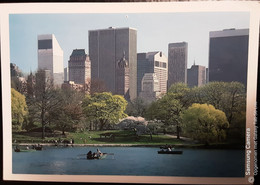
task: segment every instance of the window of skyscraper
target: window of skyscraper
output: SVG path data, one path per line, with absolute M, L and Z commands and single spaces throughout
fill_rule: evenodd
M 52 49 L 52 40 L 50 39 L 46 40 L 38 40 L 38 49 Z

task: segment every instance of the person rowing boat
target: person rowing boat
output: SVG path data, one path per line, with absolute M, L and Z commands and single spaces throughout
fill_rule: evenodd
M 97 148 L 96 156 L 99 158 L 104 154 Z
M 102 153 L 98 148 L 97 151 L 93 153 L 91 152 L 93 151 L 90 151 L 86 154 L 85 154 L 88 160 L 89 159 L 102 159 L 106 157 L 108 155 L 115 155 L 112 153 Z

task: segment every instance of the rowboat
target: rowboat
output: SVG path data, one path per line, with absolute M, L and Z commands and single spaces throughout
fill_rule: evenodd
M 107 158 L 105 157 L 109 154 L 105 153 L 101 154 L 103 155 L 97 156 L 87 156 L 88 161 L 89 160 L 96 159 L 102 159 Z
M 14 151 L 17 152 L 34 152 L 36 150 L 30 149 L 23 149 L 15 148 Z
M 41 146 L 35 146 L 35 150 L 42 150 L 44 148 Z
M 175 150 L 171 151 L 166 151 L 160 150 L 162 151 L 158 151 L 158 154 L 182 154 L 183 152 L 184 151 L 179 151 Z

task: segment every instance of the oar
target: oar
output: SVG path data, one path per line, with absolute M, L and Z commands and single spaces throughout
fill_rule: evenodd
M 114 155 L 114 153 L 104 153 L 102 154 L 110 155 Z

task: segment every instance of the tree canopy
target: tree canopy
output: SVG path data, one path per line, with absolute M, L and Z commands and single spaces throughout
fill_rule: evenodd
M 194 139 L 206 143 L 204 144 L 208 144 L 211 142 L 218 142 L 224 140 L 226 137 L 226 130 L 229 126 L 226 116 L 224 112 L 215 108 L 214 106 L 207 104 L 194 104 L 186 110 L 182 115 L 183 127 L 184 134 Z
M 82 106 L 84 113 L 86 118 L 99 124 L 99 129 L 102 130 L 105 125 L 109 123 L 111 124 L 118 123 L 119 119 L 123 118 L 127 116 L 124 112 L 126 108 L 127 104 L 127 102 L 122 96 L 118 95 L 112 95 L 112 94 L 108 92 L 104 92 L 102 93 L 96 93 L 93 95 L 86 95 L 83 101 Z
M 133 116 L 137 117 L 139 116 L 144 117 L 146 111 L 148 107 L 147 102 L 146 104 L 144 100 L 140 98 L 137 98 L 129 102 L 128 103 L 126 110 L 126 112 L 129 116 Z
M 54 120 L 51 122 L 55 123 L 55 128 L 62 131 L 62 134 L 65 135 L 65 131 L 72 131 L 76 129 L 77 125 L 81 120 L 83 115 L 82 114 L 82 109 L 81 105 L 83 97 L 83 93 L 72 90 L 66 89 L 68 90 L 61 90 L 57 92 L 59 95 L 58 97 L 60 102 L 56 109 L 51 109 L 49 116 L 53 118 L 52 120 Z
M 159 120 L 165 124 L 166 126 L 173 125 L 171 126 L 176 126 L 176 132 L 178 140 L 180 138 L 181 126 L 181 121 L 180 116 L 182 112 L 183 111 L 190 105 L 190 101 L 189 96 L 190 88 L 188 88 L 186 84 L 182 83 L 177 83 L 172 85 L 166 95 L 164 96 L 160 99 L 155 102 L 152 103 L 148 109 L 146 114 L 146 118 L 154 120 L 154 119 Z
M 17 130 L 21 130 L 22 126 L 22 124 L 24 120 L 28 113 L 27 106 L 25 99 L 25 96 L 20 93 L 14 89 L 12 87 L 11 89 L 11 101 L 12 119 L 13 129 Z

